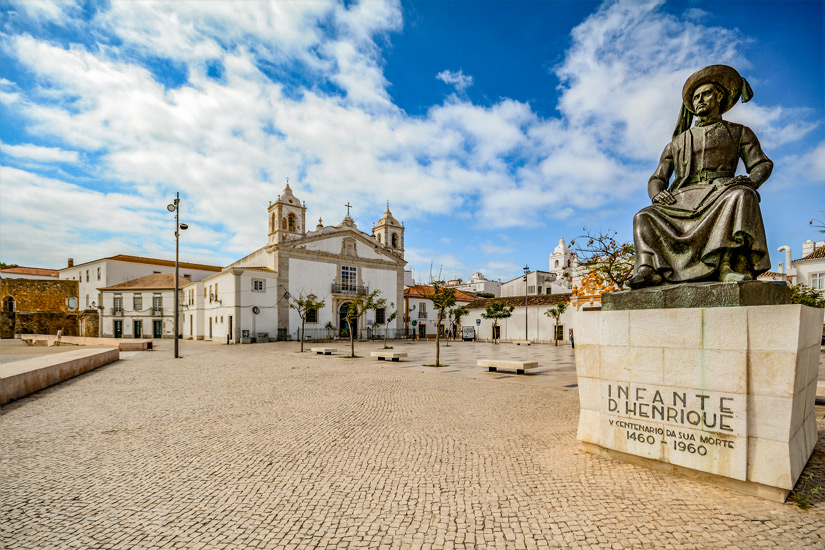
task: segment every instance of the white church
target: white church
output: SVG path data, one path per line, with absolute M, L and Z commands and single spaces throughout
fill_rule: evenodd
M 181 333 L 184 338 L 234 343 L 252 340 L 298 339 L 301 322 L 298 312 L 288 306 L 291 299 L 311 296 L 326 303 L 315 315 L 308 316 L 305 333 L 339 335 L 346 327 L 344 316 L 353 296 L 378 290 L 387 303 L 387 309 L 368 312 L 357 327 L 359 337 L 368 336 L 374 326 L 383 325 L 384 319 L 392 313 L 388 303 L 393 302 L 397 308 L 403 305 L 404 275 L 404 226 L 393 217 L 388 207 L 369 235 L 358 229 L 348 212 L 339 225 L 323 226 L 321 219 L 313 230 L 308 230 L 306 222 L 307 205 L 296 198 L 288 183 L 283 192 L 268 208 L 268 244 L 211 276 L 183 287 L 181 300 L 183 304 Z M 404 323 L 400 314 L 389 329 L 401 329 Z

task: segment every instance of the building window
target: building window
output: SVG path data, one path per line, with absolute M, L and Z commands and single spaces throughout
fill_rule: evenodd
M 820 291 L 825 290 L 825 272 L 821 273 L 815 273 L 811 274 L 810 279 L 810 285 L 812 289 Z
M 398 246 L 398 237 L 396 233 L 393 233 L 391 236 L 391 244 L 392 248 L 397 248 Z
M 564 325 L 558 325 L 556 328 L 556 335 L 555 339 L 558 341 L 563 341 L 564 339 Z
M 209 303 L 212 303 L 214 296 L 212 290 L 212 285 L 210 285 L 209 288 Z
M 191 274 L 184 274 L 183 277 L 184 278 L 188 280 L 191 280 Z
M 113 297 L 113 311 L 115 315 L 121 315 L 123 310 L 122 296 L 118 295 Z
M 253 291 L 260 292 L 264 291 L 265 289 L 265 285 L 264 280 L 260 279 L 253 279 L 252 282 L 253 287 Z
M 216 282 L 214 289 L 215 294 L 214 297 L 215 301 L 218 301 L 218 285 Z
M 355 267 L 342 266 L 341 278 L 342 280 L 342 290 L 355 290 L 356 285 L 357 281 L 357 268 Z
M 290 213 L 288 216 L 287 220 L 288 226 L 288 230 L 293 232 L 296 231 L 296 219 L 294 214 Z
M 427 307 L 425 302 L 423 302 L 419 304 L 419 316 L 418 314 L 419 319 L 426 319 L 427 317 Z
M 85 307 L 88 308 L 90 304 L 90 299 L 89 294 L 86 294 L 85 297 Z
M 379 308 L 375 310 L 375 323 L 378 324 L 384 324 L 385 322 L 386 317 L 385 312 L 385 308 Z
M 317 323 L 318 321 L 318 310 L 316 309 L 311 309 L 306 311 L 306 322 L 309 323 Z
M 534 286 L 528 286 L 527 289 L 527 293 L 530 294 L 535 294 L 536 287 Z
M 98 266 L 96 271 L 97 273 L 97 280 L 101 280 L 101 268 L 99 267 Z
M 162 315 L 162 301 L 163 303 L 162 295 L 154 295 L 153 298 L 153 315 Z
M 135 311 L 139 311 L 143 309 L 142 302 L 142 295 L 140 294 L 135 294 L 133 298 L 133 310 Z
M 3 311 L 10 312 L 14 312 L 15 310 L 15 302 L 13 297 L 9 296 L 3 299 Z
M 86 282 L 89 282 L 90 279 L 89 270 L 86 270 Z

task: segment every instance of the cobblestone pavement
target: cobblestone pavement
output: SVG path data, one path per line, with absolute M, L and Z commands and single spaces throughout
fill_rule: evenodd
M 295 353 L 296 343 L 230 346 L 201 342 L 183 342 L 184 359 L 173 360 L 169 341 L 155 351 L 141 352 L 4 407 L 0 412 L 0 538 L 1 548 L 502 548 L 825 548 L 825 495 L 817 495 L 807 511 L 584 453 L 576 447 L 577 389 L 562 387 L 563 375 L 501 377 L 468 367 L 427 369 L 415 362 L 393 363 Z M 825 420 L 819 420 L 820 441 L 804 474 L 825 487 Z M 558 358 L 556 367 L 565 368 L 571 352 L 546 346 L 529 350 Z M 364 356 L 380 346 L 359 344 L 357 351 Z M 825 408 L 817 407 L 817 417 L 823 419 Z

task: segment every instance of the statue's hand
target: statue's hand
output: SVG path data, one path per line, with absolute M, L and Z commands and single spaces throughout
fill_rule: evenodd
M 725 182 L 724 186 L 739 185 L 746 185 L 752 188 L 756 188 L 755 182 L 749 177 L 744 175 L 740 175 L 730 179 L 729 181 Z
M 667 190 L 663 189 L 652 198 L 652 202 L 655 204 L 660 204 L 667 205 L 674 204 L 676 201 L 675 197 Z

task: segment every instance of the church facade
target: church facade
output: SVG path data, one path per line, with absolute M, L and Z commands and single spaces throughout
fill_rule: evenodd
M 261 340 L 298 339 L 301 326 L 300 315 L 289 305 L 295 298 L 312 296 L 326 303 L 316 314 L 308 318 L 305 328 L 308 335 L 339 335 L 347 327 L 343 317 L 354 296 L 380 290 L 379 298 L 387 300 L 387 311 L 369 311 L 357 327 L 359 337 L 365 337 L 391 313 L 390 301 L 399 309 L 403 302 L 404 278 L 404 226 L 393 217 L 388 207 L 369 235 L 359 230 L 349 214 L 337 225 L 325 226 L 320 219 L 314 229 L 308 230 L 306 219 L 306 205 L 296 198 L 288 184 L 283 192 L 268 208 L 268 244 L 230 265 L 220 272 L 183 288 L 182 337 L 236 343 L 245 338 Z M 390 329 L 401 329 L 403 323 L 400 314 Z

